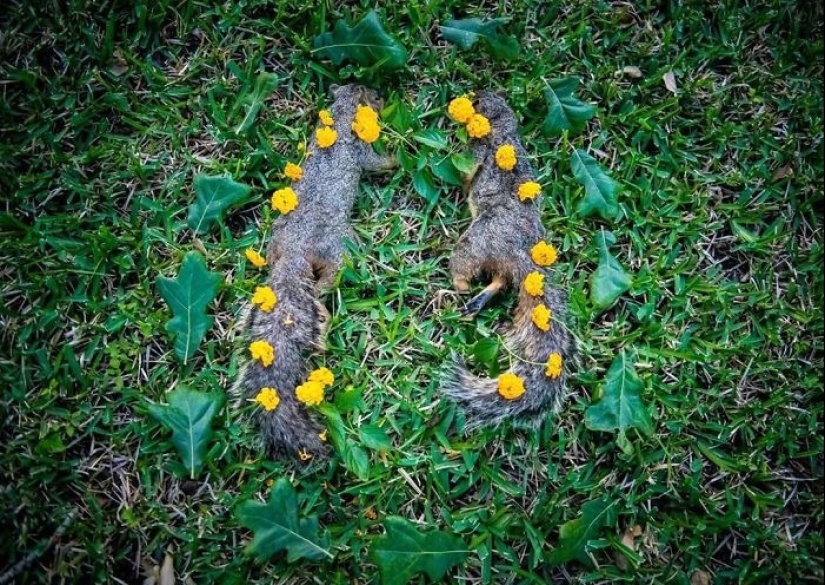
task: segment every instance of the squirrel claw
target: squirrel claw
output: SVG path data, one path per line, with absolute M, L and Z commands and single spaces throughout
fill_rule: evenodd
M 471 319 L 475 317 L 484 307 L 494 294 L 494 293 L 486 289 L 474 297 L 467 303 L 461 313 L 462 318 Z

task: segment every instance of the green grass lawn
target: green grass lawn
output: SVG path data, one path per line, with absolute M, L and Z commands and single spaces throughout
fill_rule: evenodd
M 0 288 L 2 395 L 0 402 L 0 575 L 29 553 L 37 558 L 15 583 L 138 583 L 170 553 L 180 583 L 378 583 L 368 551 L 392 514 L 463 539 L 472 553 L 448 574 L 458 583 L 639 582 L 652 583 L 821 582 L 823 575 L 823 10 L 808 2 L 379 2 L 383 26 L 410 51 L 408 66 L 386 75 L 357 65 L 334 66 L 312 50 L 313 38 L 342 18 L 358 20 L 374 2 L 308 4 L 260 0 L 220 3 L 156 1 L 85 6 L 81 2 L 18 2 L 0 8 Z M 295 160 L 332 83 L 356 80 L 377 88 L 409 121 L 389 124 L 386 144 L 415 160 L 427 151 L 412 135 L 427 127 L 456 132 L 444 112 L 451 97 L 489 87 L 504 92 L 523 122 L 523 137 L 544 188 L 543 221 L 561 256 L 554 278 L 568 293 L 581 355 L 567 405 L 536 434 L 509 427 L 463 436 L 455 407 L 438 399 L 438 378 L 452 351 L 467 354 L 508 318 L 513 295 L 485 310 L 473 324 L 459 319 L 463 299 L 451 290 L 446 261 L 470 214 L 460 190 L 447 184 L 415 185 L 407 171 L 365 179 L 353 221 L 364 242 L 325 301 L 332 314 L 325 355 L 312 358 L 336 372 L 335 397 L 354 442 L 368 423 L 387 431 L 392 450 L 368 450 L 369 470 L 360 478 L 335 457 L 329 465 L 297 468 L 263 458 L 248 413 L 231 399 L 216 418 L 205 467 L 193 481 L 184 470 L 167 431 L 147 411 L 148 401 L 165 403 L 168 391 L 181 387 L 224 393 L 236 379 L 244 346 L 237 324 L 250 292 L 261 277 L 243 258 L 243 249 L 263 247 L 274 214 L 266 203 L 286 160 Z M 317 515 L 331 540 L 334 560 L 288 562 L 282 553 L 263 564 L 243 554 L 252 533 L 239 525 L 234 511 L 245 500 L 266 498 L 273 481 L 286 477 L 296 488 L 301 514 Z M 209 310 L 216 320 L 194 358 L 182 365 L 164 328 L 171 314 L 156 288 L 157 277 L 176 275 L 185 252 L 198 250 L 223 281 Z M 585 426 L 585 411 L 597 398 L 608 368 L 622 350 L 636 367 L 654 428 L 651 434 L 597 432 Z M 252 201 L 231 211 L 215 229 L 195 238 L 186 223 L 196 173 L 227 174 L 252 188 Z M 468 16 L 512 18 L 503 28 L 522 44 L 519 58 L 500 62 L 481 50 L 461 51 L 440 38 L 438 23 Z M 622 186 L 619 218 L 609 222 L 575 213 L 584 192 L 570 170 L 572 148 L 589 150 Z M 560 138 L 541 134 L 548 80 L 580 76 L 579 96 L 599 108 L 583 132 Z M 584 502 L 608 501 L 612 517 L 588 544 L 593 563 L 550 564 L 562 524 L 580 517 Z M 588 281 L 600 258 L 594 238 L 604 229 L 617 236 L 611 252 L 633 276 L 633 287 L 607 312 L 593 309 Z M 278 77 L 252 124 L 245 124 L 259 73 Z M 676 94 L 662 80 L 672 70 Z M 451 137 L 450 152 L 464 151 Z

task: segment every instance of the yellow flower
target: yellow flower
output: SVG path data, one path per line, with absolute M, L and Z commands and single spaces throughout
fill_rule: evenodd
M 271 205 L 273 209 L 277 210 L 283 214 L 288 214 L 296 208 L 298 204 L 298 197 L 295 191 L 290 187 L 285 187 L 274 192 L 271 199 Z
M 503 170 L 510 171 L 515 167 L 517 160 L 515 149 L 512 145 L 506 144 L 498 148 L 495 154 L 495 159 L 498 167 Z
M 544 292 L 544 280 L 545 276 L 537 271 L 533 271 L 524 279 L 524 288 L 527 293 L 532 296 L 543 296 Z
M 307 461 L 313 458 L 312 454 L 306 450 L 300 450 L 299 452 L 298 450 L 298 455 L 299 459 L 303 462 Z
M 318 436 L 320 441 L 325 442 L 327 441 L 327 431 L 326 429 L 320 433 L 319 434 Z
M 457 122 L 463 124 L 467 124 L 471 119 L 475 113 L 471 100 L 464 96 L 462 96 L 452 100 L 448 106 L 448 114 Z
M 550 323 L 552 316 L 552 311 L 542 303 L 538 305 L 532 310 L 531 317 L 532 321 L 536 327 L 543 331 L 549 331 L 550 327 Z
M 548 244 L 544 241 L 540 241 L 532 247 L 530 252 L 533 262 L 540 266 L 550 266 L 556 262 L 558 255 L 556 248 L 552 244 Z
M 322 127 L 316 131 L 316 139 L 319 147 L 323 148 L 327 148 L 333 145 L 336 141 L 338 136 L 336 131 L 329 127 Z
M 271 411 L 278 407 L 280 400 L 276 389 L 269 387 L 264 387 L 259 392 L 255 398 L 255 402 L 259 404 L 267 411 Z
M 562 371 L 563 360 L 561 354 L 554 352 L 549 355 L 547 363 L 546 372 L 546 376 L 553 379 L 557 378 L 561 375 Z
M 318 115 L 321 122 L 324 126 L 331 126 L 334 124 L 334 120 L 332 114 L 329 110 L 325 109 L 320 111 Z
M 498 393 L 504 398 L 508 400 L 516 399 L 523 395 L 525 391 L 523 380 L 515 374 L 508 372 L 507 373 L 501 374 L 498 379 Z
M 472 138 L 480 139 L 486 136 L 491 132 L 491 127 L 488 119 L 480 114 L 474 114 L 466 126 L 467 133 Z
M 321 367 L 311 372 L 308 377 L 308 381 L 320 383 L 325 388 L 331 386 L 334 382 L 334 375 L 327 367 Z
M 270 366 L 274 360 L 274 349 L 271 344 L 264 340 L 253 341 L 249 346 L 249 350 L 253 359 L 256 359 L 260 361 L 264 367 Z
M 303 174 L 302 168 L 298 165 L 291 162 L 287 162 L 283 171 L 283 175 L 293 181 L 297 181 L 301 179 Z
M 374 109 L 368 106 L 363 106 L 359 105 L 353 122 L 351 126 L 352 129 L 360 139 L 368 143 L 372 143 L 376 141 L 380 134 L 380 127 L 378 124 L 378 114 Z
M 528 200 L 532 200 L 541 193 L 541 185 L 538 183 L 531 180 L 520 185 L 518 189 L 518 194 L 519 200 L 523 202 Z
M 265 258 L 260 254 L 252 248 L 245 249 L 245 255 L 248 261 L 256 267 L 261 268 L 266 266 L 267 262 Z
M 252 303 L 258 305 L 260 309 L 265 312 L 269 312 L 277 305 L 277 297 L 272 289 L 266 285 L 261 287 L 257 287 L 252 297 Z
M 316 381 L 308 381 L 300 385 L 295 390 L 296 398 L 300 401 L 309 406 L 314 406 L 320 404 L 324 398 L 324 386 L 320 383 Z

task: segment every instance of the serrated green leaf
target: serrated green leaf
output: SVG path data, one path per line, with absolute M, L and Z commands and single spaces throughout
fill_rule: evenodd
M 360 426 L 359 433 L 359 437 L 362 444 L 373 450 L 381 450 L 383 451 L 391 449 L 392 444 L 385 430 L 377 425 L 371 424 Z
M 611 220 L 615 218 L 619 210 L 617 199 L 619 184 L 610 177 L 592 156 L 577 148 L 573 153 L 571 160 L 572 171 L 575 177 L 585 187 L 585 194 L 584 198 L 577 207 L 577 213 L 587 217 L 596 213 L 606 220 Z
M 580 517 L 565 523 L 561 526 L 558 546 L 551 551 L 547 557 L 547 562 L 551 565 L 557 565 L 575 560 L 589 567 L 593 565 L 587 549 L 588 542 L 598 537 L 604 526 L 612 526 L 616 522 L 615 503 L 601 499 L 588 501 L 582 505 Z
M 251 127 L 266 99 L 273 93 L 279 82 L 279 78 L 275 75 L 270 73 L 262 72 L 257 76 L 253 90 L 246 95 L 240 98 L 237 109 L 242 105 L 246 105 L 246 112 L 242 121 L 235 129 L 236 134 L 243 133 Z
M 345 413 L 357 408 L 364 408 L 363 397 L 363 389 L 361 388 L 356 389 L 350 388 L 342 392 L 338 392 L 335 397 L 334 403 L 337 410 L 341 413 Z
M 284 478 L 280 478 L 275 483 L 266 504 L 255 501 L 246 501 L 239 505 L 236 511 L 236 516 L 240 524 L 254 532 L 254 537 L 245 552 L 262 560 L 266 560 L 277 552 L 286 551 L 288 563 L 300 558 L 312 559 L 333 558 L 333 554 L 329 550 L 329 538 L 318 536 L 319 528 L 317 516 L 299 518 L 296 494 L 290 482 Z
M 248 186 L 238 183 L 226 176 L 214 176 L 197 175 L 194 180 L 194 189 L 196 198 L 190 207 L 187 223 L 192 230 L 198 234 L 206 233 L 217 220 L 221 219 L 224 213 L 231 207 L 245 201 L 249 197 L 250 190 Z
M 363 66 L 373 66 L 377 69 L 396 69 L 404 66 L 408 59 L 407 51 L 395 38 L 385 32 L 375 11 L 371 9 L 358 23 L 351 27 L 342 19 L 337 21 L 332 31 L 321 34 L 314 39 L 314 49 L 320 56 L 328 58 L 336 65 L 340 65 L 343 61 L 347 60 Z
M 447 19 L 440 28 L 443 37 L 447 41 L 458 46 L 463 49 L 468 49 L 474 46 L 478 41 L 482 41 L 492 56 L 498 59 L 514 59 L 519 55 L 520 47 L 518 40 L 499 31 L 499 27 L 509 22 L 510 18 L 496 18 L 485 20 L 478 18 L 470 18 L 466 19 Z
M 223 403 L 223 396 L 216 394 L 200 392 L 181 387 L 168 395 L 168 404 L 150 404 L 148 408 L 151 415 L 162 424 L 172 431 L 172 441 L 193 480 L 202 465 L 208 443 L 212 435 L 211 423 Z
M 413 186 L 418 193 L 429 203 L 433 203 L 438 199 L 439 191 L 434 182 L 430 171 L 426 169 L 420 169 L 413 172 Z
M 346 467 L 362 481 L 369 480 L 369 458 L 367 452 L 359 446 L 353 440 L 349 439 L 345 442 L 345 447 L 342 454 L 344 461 Z
M 434 581 L 441 579 L 451 567 L 463 563 L 469 552 L 464 542 L 460 539 L 448 533 L 436 531 L 418 532 L 413 524 L 402 518 L 390 516 L 383 523 L 386 535 L 375 540 L 370 551 L 373 562 L 378 566 L 382 585 L 405 585 L 417 574 L 424 572 Z
M 594 117 L 596 113 L 595 106 L 582 101 L 573 95 L 573 94 L 581 79 L 573 77 L 550 81 L 545 91 L 545 95 L 548 105 L 548 113 L 542 125 L 543 133 L 552 135 L 559 134 L 565 131 L 573 132 L 581 130 L 585 126 L 587 121 Z
M 601 310 L 608 308 L 625 292 L 632 286 L 632 278 L 616 258 L 609 253 L 608 248 L 617 242 L 612 232 L 603 231 L 596 234 L 596 243 L 599 249 L 599 263 L 596 269 L 592 274 L 590 280 L 590 296 L 595 308 Z
M 185 363 L 194 354 L 213 322 L 213 318 L 205 314 L 205 309 L 214 298 L 221 277 L 209 271 L 202 256 L 195 252 L 189 252 L 185 256 L 178 276 L 174 279 L 159 276 L 157 284 L 160 294 L 169 305 L 174 317 L 166 324 L 166 330 L 175 337 L 174 348 L 176 356 Z
M 497 362 L 500 346 L 499 339 L 490 337 L 492 338 L 480 338 L 473 346 L 472 352 L 475 358 L 480 364 L 484 364 L 488 367 Z
M 585 423 L 588 429 L 607 432 L 619 431 L 621 434 L 630 428 L 637 428 L 641 433 L 649 434 L 653 432 L 653 424 L 649 413 L 642 399 L 643 384 L 637 375 L 625 352 L 621 352 L 613 361 L 607 373 L 604 384 L 601 389 L 601 396 L 599 400 L 587 408 L 585 415 Z

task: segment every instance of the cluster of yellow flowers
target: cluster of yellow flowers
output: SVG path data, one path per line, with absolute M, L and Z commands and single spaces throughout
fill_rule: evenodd
M 309 374 L 307 381 L 295 388 L 296 398 L 308 406 L 315 406 L 321 403 L 324 398 L 324 390 L 334 383 L 334 374 L 327 368 L 323 367 L 315 370 Z
M 518 190 L 518 197 L 521 202 L 531 201 L 541 193 L 541 186 L 539 183 L 532 181 L 528 181 L 519 185 Z
M 541 303 L 534 308 L 531 313 L 531 319 L 535 326 L 541 330 L 547 332 L 550 328 L 550 324 L 552 316 L 552 312 L 545 304 Z
M 488 119 L 484 116 L 476 112 L 470 99 L 465 96 L 461 96 L 452 100 L 448 106 L 448 113 L 452 119 L 461 124 L 465 125 L 468 135 L 472 138 L 480 139 L 486 136 L 491 132 L 491 127 Z
M 270 286 L 260 286 L 255 289 L 251 300 L 253 304 L 257 305 L 261 311 L 267 312 L 271 312 L 276 305 L 278 300 L 276 295 Z
M 544 296 L 544 283 L 545 275 L 537 271 L 534 271 L 528 274 L 523 283 L 525 291 L 528 294 L 535 297 Z
M 301 179 L 303 175 L 303 171 L 301 167 L 291 162 L 287 162 L 284 169 L 283 174 L 284 176 L 292 181 L 297 181 Z
M 516 166 L 517 160 L 516 152 L 514 146 L 506 143 L 498 148 L 495 154 L 496 163 L 499 168 L 506 171 L 510 171 Z
M 259 253 L 251 248 L 245 249 L 245 255 L 248 261 L 258 268 L 263 268 L 267 263 L 266 259 Z
M 530 250 L 531 258 L 534 263 L 540 266 L 550 266 L 556 262 L 558 255 L 556 248 L 552 244 L 548 244 L 542 240 L 535 244 Z
M 274 210 L 276 210 L 285 215 L 297 208 L 298 204 L 298 197 L 296 192 L 290 187 L 284 187 L 284 188 L 276 190 L 271 197 L 271 205 Z
M 249 350 L 252 358 L 259 360 L 264 367 L 269 367 L 274 361 L 274 348 L 270 343 L 264 340 L 258 340 L 253 342 L 249 346 Z
M 274 388 L 264 387 L 259 392 L 254 399 L 256 403 L 260 404 L 262 408 L 268 412 L 277 408 L 280 402 L 280 398 L 277 392 Z
M 325 126 L 316 130 L 316 139 L 317 143 L 320 148 L 328 148 L 335 144 L 338 136 L 337 131 L 330 127 Z
M 319 112 L 319 119 L 323 126 L 330 126 L 334 125 L 334 119 L 331 112 L 325 109 Z
M 380 127 L 378 123 L 378 114 L 371 106 L 366 106 L 358 105 L 354 120 L 351 126 L 352 129 L 361 140 L 370 144 L 376 141 L 380 135 Z
M 560 377 L 562 372 L 563 361 L 562 356 L 558 353 L 554 352 L 550 354 L 548 359 L 545 373 L 547 377 L 554 379 Z
M 508 400 L 513 400 L 518 398 L 524 394 L 525 389 L 523 380 L 517 375 L 509 372 L 500 375 L 498 379 L 498 386 L 497 384 L 498 393 L 504 398 Z

